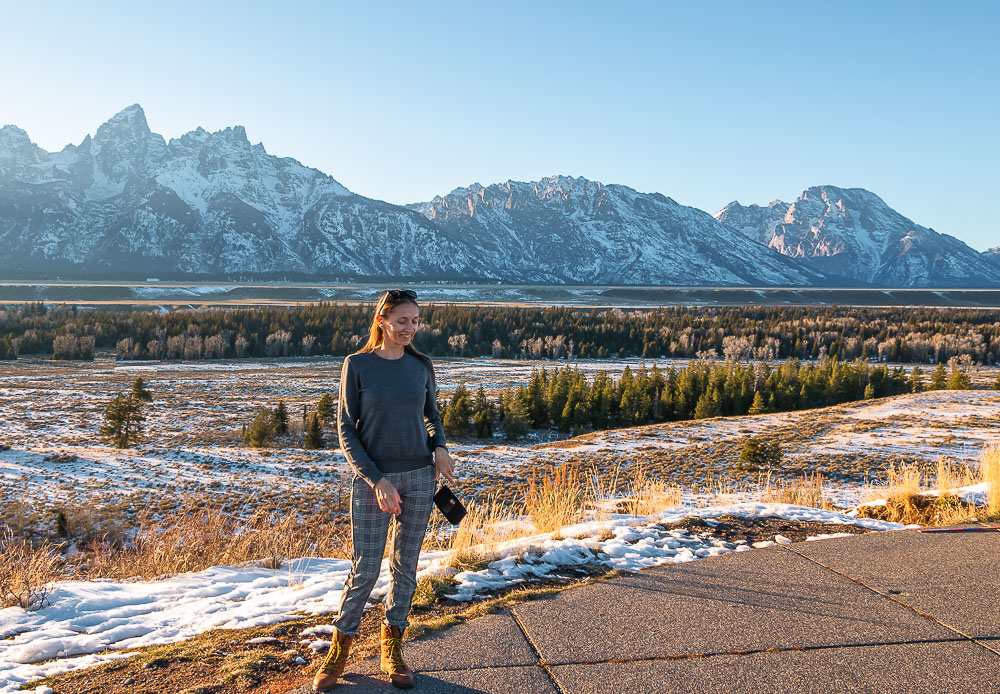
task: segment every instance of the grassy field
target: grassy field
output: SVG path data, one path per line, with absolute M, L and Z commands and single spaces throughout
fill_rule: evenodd
M 302 448 L 302 411 L 314 408 L 323 392 L 336 395 L 341 361 L 335 359 L 184 363 L 120 363 L 100 358 L 92 363 L 29 361 L 0 364 L 0 408 L 4 413 L 0 458 L 0 497 L 7 516 L 33 514 L 49 525 L 57 508 L 89 510 L 77 520 L 106 508 L 111 515 L 175 509 L 203 494 L 231 514 L 247 517 L 263 509 L 311 516 L 345 511 L 350 472 L 331 430 L 324 431 L 330 447 L 319 451 Z M 1000 412 L 1000 391 L 934 391 L 807 411 L 679 422 L 583 434 L 574 438 L 553 431 L 534 432 L 515 444 L 500 437 L 453 441 L 462 494 L 516 499 L 532 472 L 568 463 L 608 478 L 614 470 L 642 466 L 650 475 L 696 497 L 725 489 L 737 494 L 759 488 L 757 475 L 734 470 L 743 442 L 752 435 L 780 441 L 785 453 L 784 465 L 771 473 L 779 479 L 823 473 L 833 494 L 846 505 L 857 498 L 866 479 L 878 478 L 889 465 L 916 463 L 933 469 L 940 455 L 971 463 L 984 443 L 994 437 Z M 97 431 L 105 404 L 137 376 L 144 377 L 156 399 L 148 409 L 146 440 L 131 450 L 117 450 L 99 442 Z M 470 359 L 437 362 L 443 395 L 462 382 L 492 392 L 505 385 L 524 381 L 542 363 Z M 258 407 L 271 406 L 284 399 L 290 413 L 291 433 L 266 449 L 240 446 L 242 425 L 249 423 Z M 628 361 L 589 361 L 578 364 L 586 374 L 608 369 L 616 376 Z M 981 369 L 972 376 L 978 388 L 995 379 L 995 370 Z

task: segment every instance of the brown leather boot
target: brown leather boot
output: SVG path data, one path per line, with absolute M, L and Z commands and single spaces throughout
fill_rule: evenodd
M 331 643 L 327 657 L 314 677 L 313 684 L 314 690 L 321 691 L 326 691 L 334 687 L 343 673 L 354 637 L 344 635 L 337 631 Z
M 413 686 L 414 679 L 412 671 L 408 668 L 403 659 L 402 648 L 402 640 L 403 632 L 399 627 L 387 625 L 383 623 L 381 629 L 381 670 L 389 675 L 391 684 L 398 688 L 409 688 Z

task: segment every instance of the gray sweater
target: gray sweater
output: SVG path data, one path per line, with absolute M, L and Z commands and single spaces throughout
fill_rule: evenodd
M 353 470 L 373 487 L 382 478 L 383 473 L 409 471 L 433 464 L 433 449 L 445 445 L 444 431 L 437 407 L 434 377 L 419 358 L 406 353 L 400 359 L 389 360 L 370 352 L 359 352 L 346 357 L 342 370 L 337 421 L 340 446 Z

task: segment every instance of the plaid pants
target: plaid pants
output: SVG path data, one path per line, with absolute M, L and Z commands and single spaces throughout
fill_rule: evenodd
M 389 556 L 390 584 L 386 605 L 386 623 L 404 629 L 409 625 L 407 618 L 416 585 L 416 571 L 420 550 L 433 506 L 433 498 L 436 486 L 433 465 L 411 471 L 391 473 L 383 475 L 394 485 L 402 500 L 400 516 L 395 516 L 379 508 L 373 488 L 359 476 L 354 477 L 351 498 L 352 540 L 353 546 L 352 568 L 340 597 L 339 614 L 332 624 L 343 634 L 350 636 L 358 632 L 362 615 L 369 596 L 378 579 L 390 525 L 392 530 L 392 548 Z

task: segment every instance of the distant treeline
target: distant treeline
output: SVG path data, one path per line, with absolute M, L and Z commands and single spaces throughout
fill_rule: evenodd
M 430 304 L 422 306 L 421 317 L 425 327 L 418 336 L 416 345 L 433 356 L 488 356 L 508 358 L 708 357 L 728 361 L 817 360 L 823 359 L 939 363 L 964 354 L 978 364 L 1000 363 L 1000 311 L 979 309 L 814 307 L 682 307 L 638 310 L 565 308 L 475 307 Z M 350 354 L 363 344 L 374 307 L 323 303 L 290 307 L 192 309 L 162 313 L 154 310 L 88 310 L 37 303 L 0 308 L 0 358 L 11 359 L 21 355 L 43 355 L 61 359 L 92 359 L 95 350 L 113 351 L 121 359 L 216 359 Z
M 901 366 L 893 369 L 861 360 L 850 362 L 826 359 L 819 363 L 791 359 L 776 368 L 764 363 L 746 364 L 697 361 L 681 369 L 641 368 L 633 372 L 628 366 L 617 381 L 603 371 L 590 379 L 575 368 L 533 371 L 529 384 L 502 389 L 498 408 L 482 389 L 471 395 L 463 385 L 456 389 L 446 403 L 439 403 L 447 434 L 489 436 L 498 422 L 508 437 L 515 438 L 532 429 L 555 427 L 567 431 L 597 430 L 669 421 L 796 410 L 933 389 L 969 389 L 970 381 L 958 357 L 947 371 L 941 363 L 927 377 L 918 365 L 908 372 Z

